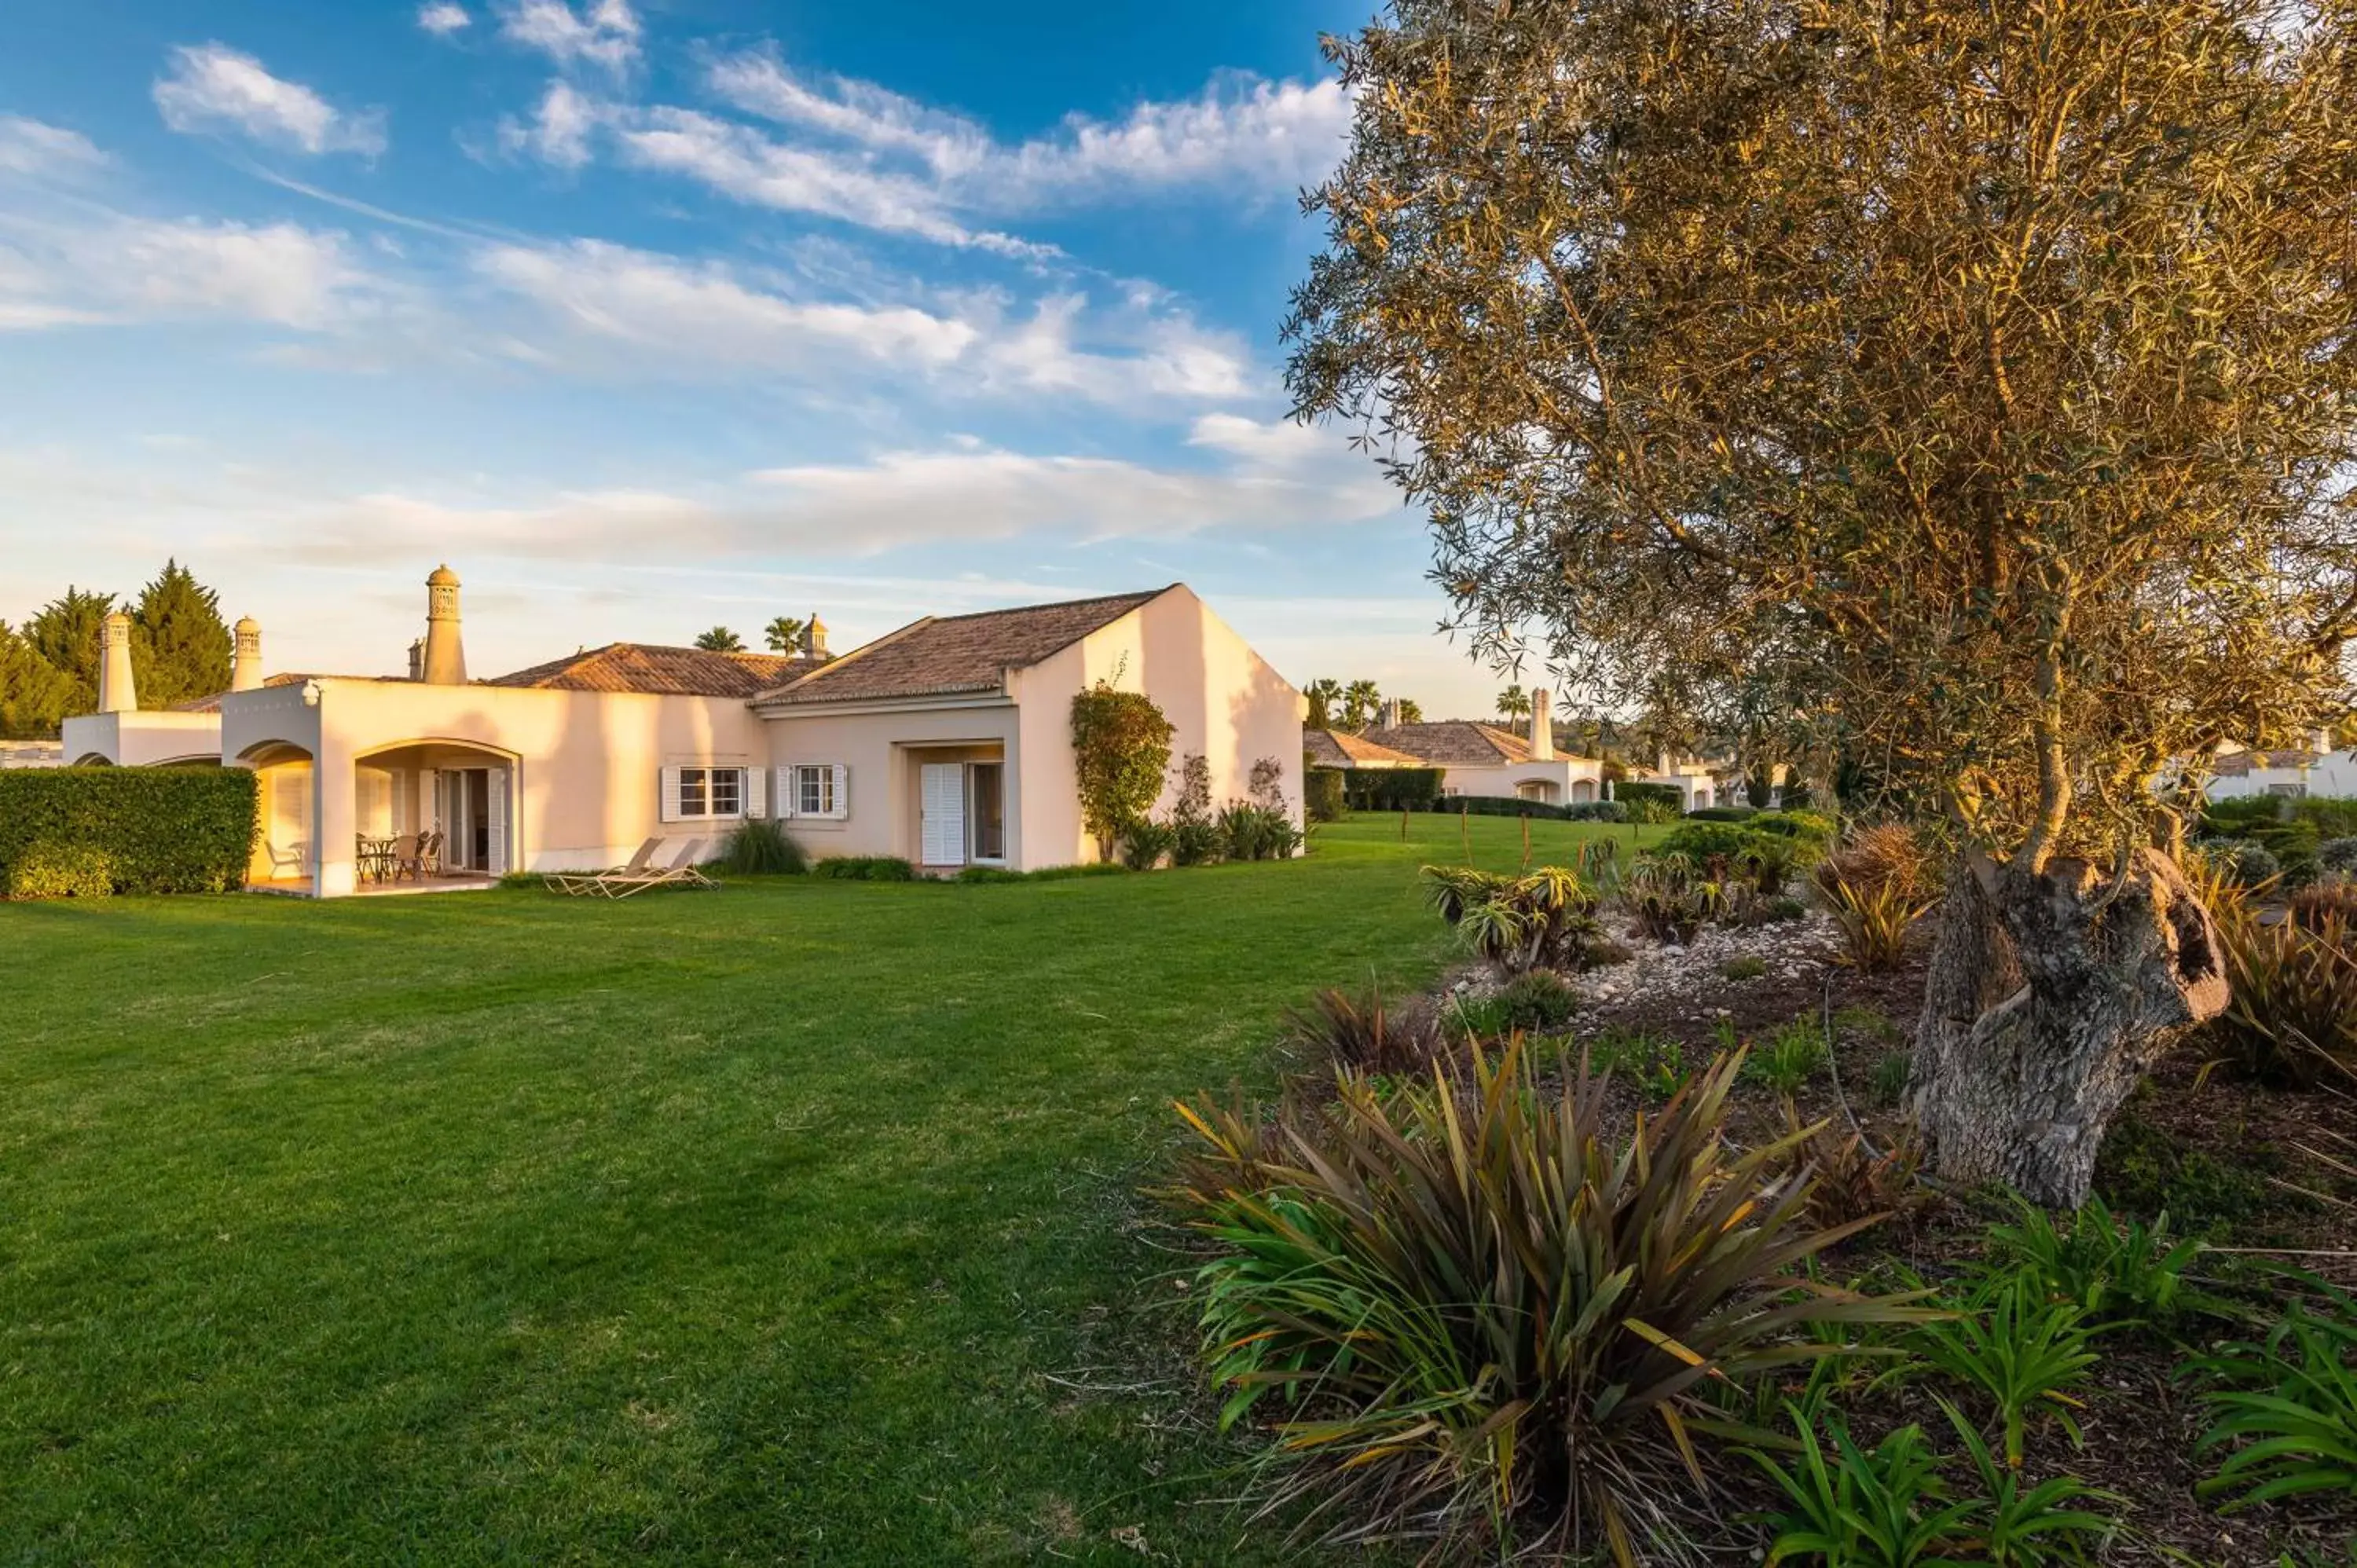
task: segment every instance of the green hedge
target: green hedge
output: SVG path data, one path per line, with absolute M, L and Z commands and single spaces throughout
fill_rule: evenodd
M 1343 770 L 1329 768 L 1312 768 L 1306 772 L 1305 811 L 1309 822 L 1319 822 L 1338 821 L 1348 811 L 1347 777 Z
M 221 892 L 243 886 L 257 830 L 257 774 L 236 768 L 94 768 L 0 770 L 0 896 L 20 898 L 104 896 L 113 893 Z
M 1684 813 L 1684 795 L 1676 786 L 1624 780 L 1614 787 L 1614 799 L 1623 805 L 1629 821 L 1639 822 L 1665 822 L 1678 820 Z
M 1440 798 L 1443 768 L 1357 768 L 1343 770 L 1345 795 L 1350 809 L 1372 811 L 1432 810 Z

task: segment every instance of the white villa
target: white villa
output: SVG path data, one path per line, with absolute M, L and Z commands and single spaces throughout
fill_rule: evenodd
M 2298 750 L 2262 752 L 2237 746 L 2222 746 L 2212 758 L 2203 791 L 2206 799 L 2220 800 L 2263 794 L 2282 797 L 2357 797 L 2357 753 L 2334 750 L 2329 731 L 2319 730 L 2310 735 L 2307 747 Z
M 107 623 L 99 713 L 66 721 L 64 756 L 79 764 L 244 766 L 262 773 L 262 823 L 251 877 L 264 887 L 328 897 L 364 891 L 362 841 L 441 831 L 441 870 L 481 885 L 504 873 L 594 869 L 620 864 L 649 836 L 704 840 L 707 855 L 746 818 L 782 818 L 813 854 L 900 855 L 936 874 L 975 864 L 1026 869 L 1093 860 L 1096 847 L 1081 824 L 1070 723 L 1071 698 L 1102 679 L 1151 696 L 1175 726 L 1172 756 L 1204 755 L 1215 800 L 1243 796 L 1255 760 L 1277 758 L 1297 824 L 1301 813 L 1302 697 L 1183 585 L 1117 596 L 917 621 L 837 658 L 816 625 L 791 656 L 615 643 L 481 682 L 466 676 L 457 577 L 446 565 L 429 576 L 427 627 L 403 677 L 263 674 L 259 628 L 240 621 L 231 691 L 178 712 L 137 709 L 125 617 Z
M 1555 743 L 1548 692 L 1533 693 L 1533 712 L 1526 736 L 1475 722 L 1402 723 L 1398 703 L 1386 703 L 1381 725 L 1360 734 L 1315 730 L 1305 736 L 1311 765 L 1341 768 L 1441 768 L 1443 796 L 1496 797 L 1557 805 L 1589 802 L 1606 798 L 1600 760 L 1558 752 Z

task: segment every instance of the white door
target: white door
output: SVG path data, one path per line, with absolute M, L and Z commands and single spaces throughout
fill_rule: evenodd
M 488 843 L 487 865 L 482 868 L 495 875 L 505 874 L 509 869 L 507 843 L 509 835 L 509 770 L 503 768 L 488 768 Z
M 960 865 L 965 863 L 964 769 L 962 764 L 924 764 L 921 768 L 920 813 L 920 863 L 929 865 Z

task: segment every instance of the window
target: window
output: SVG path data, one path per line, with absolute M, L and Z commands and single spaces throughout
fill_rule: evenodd
M 744 815 L 745 791 L 745 769 L 739 768 L 680 768 L 677 771 L 678 803 L 676 815 L 681 819 L 734 818 Z
M 796 814 L 807 817 L 830 817 L 835 815 L 834 770 L 831 765 L 798 765 L 792 769 L 794 798 Z

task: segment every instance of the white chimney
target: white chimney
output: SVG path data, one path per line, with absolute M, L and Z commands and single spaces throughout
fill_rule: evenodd
M 428 683 L 456 685 L 468 683 L 461 638 L 458 578 L 445 563 L 428 576 L 429 600 L 428 622 L 418 678 Z
M 234 693 L 258 689 L 265 683 L 261 653 L 261 632 L 258 623 L 249 616 L 237 621 L 234 629 L 234 649 L 230 689 Z
M 1380 719 L 1381 727 L 1385 730 L 1394 730 L 1400 727 L 1402 723 L 1402 703 L 1400 699 L 1393 698 L 1384 700 L 1382 705 Z
M 1555 757 L 1551 711 L 1551 694 L 1546 689 L 1536 689 L 1530 693 L 1531 714 L 1530 748 L 1534 761 L 1550 761 Z
M 117 609 L 105 616 L 102 630 L 102 660 L 99 681 L 98 711 L 102 713 L 120 713 L 136 711 L 137 704 L 130 646 L 132 618 L 126 613 Z
M 805 624 L 802 639 L 802 654 L 805 659 L 824 660 L 831 657 L 827 644 L 827 629 L 814 610 Z

